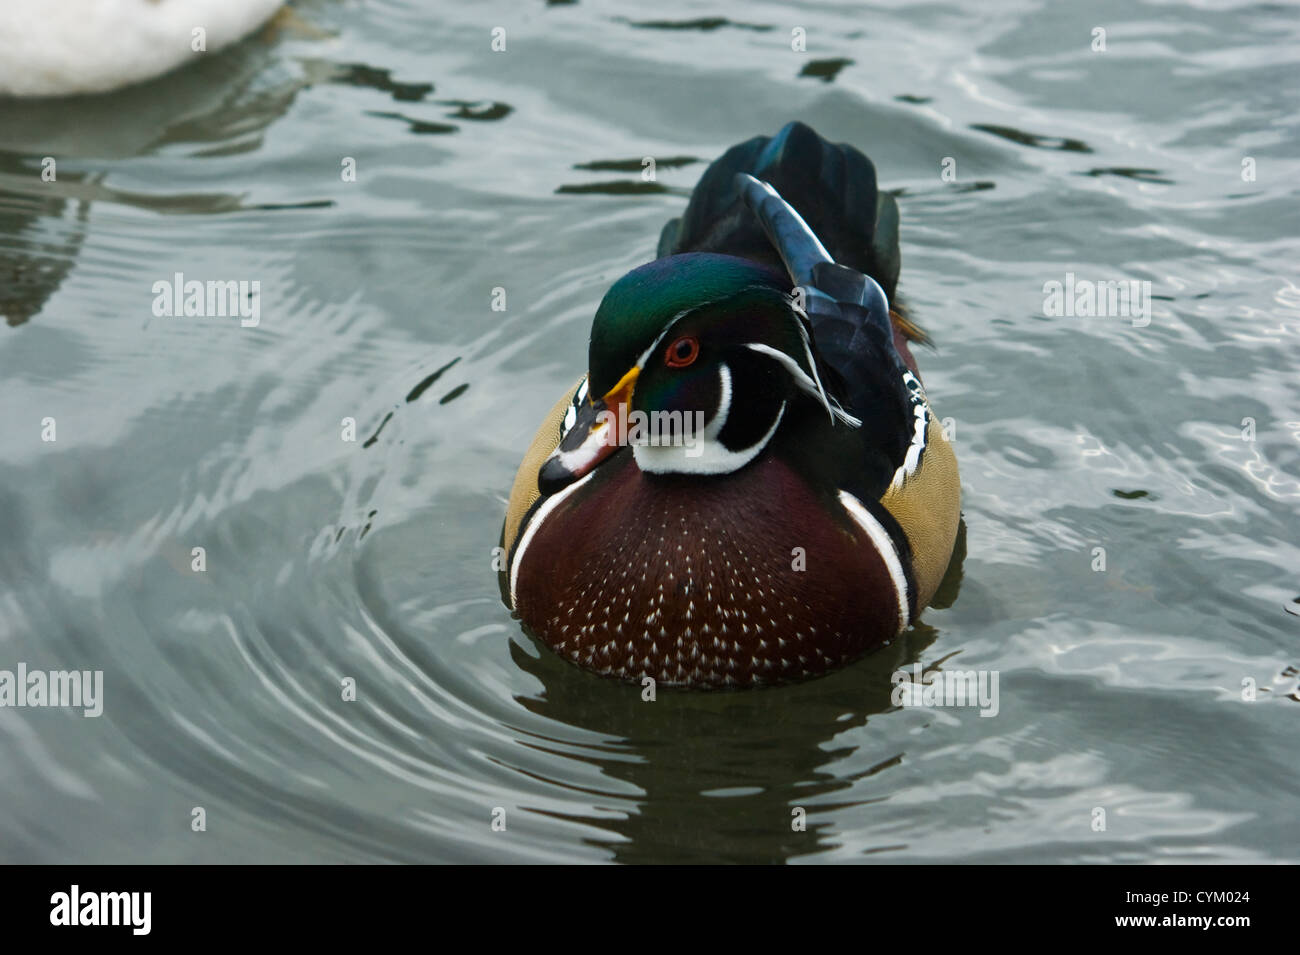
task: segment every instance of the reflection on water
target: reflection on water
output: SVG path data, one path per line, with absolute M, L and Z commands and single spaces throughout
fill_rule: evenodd
M 814 683 L 751 693 L 662 692 L 653 702 L 608 681 L 594 680 L 548 652 L 528 651 L 512 643 L 512 659 L 544 685 L 542 693 L 516 698 L 531 713 L 566 725 L 585 728 L 618 741 L 608 752 L 599 749 L 583 754 L 610 778 L 633 786 L 633 810 L 615 819 L 602 812 L 576 818 L 609 832 L 614 859 L 625 862 L 686 861 L 777 862 L 835 844 L 833 827 L 818 820 L 819 810 L 856 808 L 863 812 L 885 797 L 854 795 L 854 784 L 899 765 L 905 752 L 894 752 L 870 767 L 841 776 L 827 767 L 846 751 L 835 739 L 867 725 L 869 718 L 891 709 L 889 673 L 914 659 L 935 633 L 921 626 L 901 645 L 872 655 L 863 665 Z M 565 755 L 553 740 L 537 739 L 528 745 L 545 753 Z M 807 832 L 792 827 L 798 807 L 808 814 Z
M 10 327 L 20 325 L 39 312 L 52 294 L 56 292 L 72 267 L 85 235 L 89 203 L 83 200 L 0 192 L 0 282 L 0 313 Z M 0 152 L 0 181 L 13 177 L 37 178 L 40 172 L 26 167 L 25 157 Z M 72 182 L 77 182 L 84 177 L 75 177 Z
M 553 2 L 528 10 L 306 0 L 291 18 L 184 72 L 103 97 L 0 106 L 0 665 L 104 670 L 104 716 L 0 707 L 0 859 L 7 861 L 1296 861 L 1293 745 L 1300 617 L 1300 400 L 1294 387 L 1300 294 L 1282 264 L 1296 261 L 1296 121 L 1286 99 L 1298 26 L 1270 8 L 1093 10 L 1008 0 L 996 11 L 800 6 L 756 3 L 737 21 L 678 2 L 645 11 Z M 902 211 L 902 293 L 938 345 L 917 356 L 940 417 L 951 419 L 965 487 L 961 552 L 930 611 L 896 644 L 820 681 L 752 692 L 657 694 L 591 677 L 535 644 L 502 609 L 492 566 L 509 481 L 542 412 L 582 369 L 593 308 L 612 280 L 649 258 L 707 162 L 728 146 L 798 118 L 869 153 Z M 174 276 L 261 283 L 261 323 L 152 315 L 152 284 Z M 891 674 L 910 665 L 999 673 L 1000 712 L 893 706 Z M 1151 323 L 1044 315 L 1044 283 L 1081 278 L 1151 281 Z M 1110 25 L 1110 50 L 1089 49 L 1096 17 Z M 206 808 L 209 833 L 189 829 L 193 807 Z M 492 28 L 506 29 L 506 52 L 492 52 Z

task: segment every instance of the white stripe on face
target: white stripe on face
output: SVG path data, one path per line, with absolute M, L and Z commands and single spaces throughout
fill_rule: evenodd
M 861 420 L 848 413 L 831 400 L 818 379 L 809 376 L 797 362 L 789 355 L 768 345 L 759 343 L 748 343 L 744 347 L 777 361 L 791 376 L 800 388 L 818 399 L 826 409 L 833 422 L 837 419 L 851 427 L 858 427 L 862 424 Z M 808 359 L 812 361 L 811 350 Z
M 738 450 L 731 450 L 717 439 L 728 418 L 733 395 L 731 371 L 727 365 L 721 363 L 718 367 L 719 381 L 719 400 L 718 409 L 701 434 L 695 436 L 694 446 L 634 444 L 632 448 L 637 465 L 643 472 L 662 474 L 670 473 L 712 475 L 732 473 L 752 461 L 767 445 L 780 425 L 787 404 L 783 402 L 770 429 L 754 445 Z

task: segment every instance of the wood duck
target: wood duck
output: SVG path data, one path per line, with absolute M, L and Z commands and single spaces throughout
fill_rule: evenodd
M 878 190 L 874 166 L 857 148 L 828 142 L 798 121 L 771 137 L 757 137 L 734 147 L 707 168 L 681 218 L 664 226 L 656 259 L 619 279 L 600 302 L 591 330 L 587 373 L 549 412 L 517 472 L 503 530 L 503 595 L 528 630 L 569 661 L 602 675 L 691 687 L 747 686 L 822 675 L 897 637 L 933 598 L 950 560 L 960 520 L 960 487 L 955 456 L 932 411 L 908 344 L 926 338 L 891 302 L 899 272 L 898 209 L 892 196 Z

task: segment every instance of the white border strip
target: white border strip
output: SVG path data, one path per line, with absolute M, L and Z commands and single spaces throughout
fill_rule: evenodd
M 866 532 L 884 561 L 893 582 L 898 602 L 899 632 L 906 628 L 910 620 L 908 592 L 906 576 L 893 540 L 887 531 L 859 500 L 847 491 L 841 490 L 839 494 L 839 500 L 849 514 L 862 529 Z
M 511 610 L 516 609 L 516 595 L 518 572 L 526 549 L 545 518 L 555 507 L 592 478 L 596 472 L 593 470 L 577 481 L 546 499 L 525 527 L 516 547 L 510 570 L 510 592 Z

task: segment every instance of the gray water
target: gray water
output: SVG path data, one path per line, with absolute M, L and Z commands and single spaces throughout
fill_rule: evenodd
M 0 708 L 0 860 L 49 862 L 430 861 L 1300 862 L 1296 729 L 1300 711 L 1300 393 L 1297 389 L 1300 9 L 1293 5 L 1203 2 L 802 3 L 311 2 L 236 48 L 159 81 L 95 99 L 0 104 L 0 546 L 0 668 L 103 670 L 103 716 L 56 708 Z M 492 557 L 513 472 L 542 413 L 582 370 L 593 308 L 617 276 L 652 257 L 661 222 L 679 213 L 706 163 L 732 144 L 797 118 L 868 153 L 902 207 L 903 293 L 938 345 L 917 355 L 938 416 L 950 419 L 963 477 L 966 551 L 959 587 L 891 647 L 821 681 L 755 692 L 642 694 L 575 669 L 524 635 L 500 603 Z M 999 712 L 892 706 L 890 673 L 910 664 L 999 674 Z M 184 278 L 260 282 L 260 320 L 155 316 L 153 284 Z M 1046 315 L 1044 285 L 1076 279 L 1150 282 L 1149 317 Z

